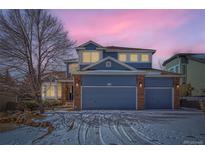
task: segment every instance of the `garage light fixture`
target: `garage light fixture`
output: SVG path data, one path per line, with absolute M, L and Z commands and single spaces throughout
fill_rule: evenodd
M 139 82 L 139 87 L 142 88 L 142 86 L 143 86 L 141 82 Z

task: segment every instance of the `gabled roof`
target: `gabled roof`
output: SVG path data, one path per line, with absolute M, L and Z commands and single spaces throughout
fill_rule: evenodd
M 89 40 L 89 41 L 83 44 L 82 44 L 76 48 L 80 48 L 85 46 L 89 44 L 93 44 L 97 46 L 98 47 L 102 48 L 104 47 L 99 44 L 91 40 Z
M 129 47 L 113 46 L 103 46 L 91 40 L 85 43 L 80 45 L 81 46 L 76 47 L 76 49 L 84 49 L 85 46 L 89 44 L 93 44 L 99 48 L 104 49 L 105 49 L 105 52 L 111 52 L 109 51 L 113 52 L 113 50 L 115 50 L 114 52 L 118 52 L 119 50 L 123 51 L 121 50 L 129 50 L 129 52 L 149 52 L 153 54 L 157 51 L 154 49 L 137 48 Z
M 137 70 L 135 68 L 128 65 L 119 61 L 116 59 L 109 56 L 95 63 L 83 68 L 82 70 L 88 70 L 88 69 L 93 67 L 107 60 L 109 60 L 113 61 L 122 66 L 125 67 L 130 70 Z
M 163 62 L 163 66 L 164 66 L 168 63 L 175 59 L 175 58 L 184 57 L 188 59 L 189 59 L 200 62 L 205 63 L 205 53 L 180 53 L 173 55 L 173 56 Z M 201 58 L 200 55 L 203 55 Z
M 117 50 L 115 49 L 124 50 L 130 50 L 134 51 L 133 50 L 137 51 L 141 50 L 139 51 L 143 51 L 155 53 L 157 51 L 153 49 L 137 48 L 128 47 L 114 46 L 106 46 L 105 48 L 109 50 L 109 49 L 112 50 Z
M 64 71 L 51 71 L 53 72 L 46 73 L 43 78 L 43 82 L 52 82 L 57 80 L 66 79 L 66 72 Z
M 64 60 L 65 63 L 78 63 L 80 61 L 76 58 L 72 59 Z

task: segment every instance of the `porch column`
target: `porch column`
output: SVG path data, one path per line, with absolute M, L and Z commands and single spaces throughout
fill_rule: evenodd
M 62 103 L 65 104 L 68 100 L 68 92 L 67 83 L 66 82 L 62 82 L 61 85 L 61 91 Z
M 137 110 L 141 110 L 144 109 L 144 75 L 138 75 L 137 78 L 137 103 L 136 101 L 137 105 Z
M 180 82 L 180 78 L 178 77 L 176 77 L 172 80 L 174 80 L 173 84 L 175 85 L 173 85 L 174 89 L 174 104 L 173 108 L 175 109 L 179 109 L 180 107 L 180 92 L 179 88 Z
M 81 110 L 81 77 L 78 75 L 74 75 L 74 88 L 73 86 L 74 90 L 74 100 L 73 98 L 74 102 L 74 109 L 79 110 Z

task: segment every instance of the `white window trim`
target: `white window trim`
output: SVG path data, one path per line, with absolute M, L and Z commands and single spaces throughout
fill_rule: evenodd
M 178 73 L 180 73 L 180 65 L 178 64 L 176 65 L 175 65 L 171 67 L 170 66 L 167 70 L 171 72 Z M 178 67 L 178 72 L 176 72 L 176 67 Z M 171 71 L 172 68 L 174 71 Z
M 87 65 L 87 64 L 92 64 L 97 62 L 83 62 L 83 52 L 99 52 L 99 61 L 103 58 L 103 55 L 101 50 L 81 50 L 81 51 L 79 51 L 79 60 L 80 60 L 80 65 Z M 98 61 L 97 61 L 98 62 Z
M 127 61 L 126 59 L 125 63 L 152 63 L 152 54 L 150 53 L 134 53 L 136 54 L 137 54 L 137 61 L 133 62 L 134 61 L 130 61 L 130 55 L 133 54 L 132 52 L 122 52 L 125 53 L 127 56 Z M 143 54 L 147 54 L 149 59 L 149 61 L 141 61 L 141 55 Z M 120 54 L 119 52 L 117 57 L 120 62 L 119 58 L 119 54 Z M 120 61 L 123 62 L 125 61 Z
M 119 54 L 117 56 L 119 61 L 122 62 L 127 62 L 129 58 L 128 57 L 128 53 L 123 53 L 125 52 L 121 53 L 117 53 Z M 121 61 L 119 58 L 120 54 L 125 54 L 126 56 L 126 61 Z
M 106 61 L 105 65 L 107 68 L 111 68 L 112 66 L 112 62 L 110 61 Z

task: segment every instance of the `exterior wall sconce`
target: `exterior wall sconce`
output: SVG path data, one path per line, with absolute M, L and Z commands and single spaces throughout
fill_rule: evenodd
M 141 82 L 139 84 L 140 89 L 141 87 L 142 89 L 142 85 L 143 86 Z
M 77 87 L 80 85 L 77 83 L 74 85 Z
M 179 84 L 178 85 L 177 83 L 176 88 L 179 88 Z

